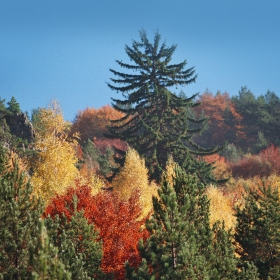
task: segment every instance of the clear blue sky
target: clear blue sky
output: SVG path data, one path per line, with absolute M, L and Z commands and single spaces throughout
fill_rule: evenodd
M 125 44 L 131 45 L 132 39 L 139 40 L 138 30 L 145 29 L 149 38 L 153 40 L 154 32 L 158 29 L 167 45 L 178 44 L 173 62 L 178 63 L 187 58 L 189 68 L 195 66 L 198 77 L 197 82 L 182 89 L 189 95 L 198 92 L 203 93 L 207 88 L 213 93 L 226 91 L 231 95 L 237 95 L 241 87 L 246 85 L 255 95 L 265 94 L 268 89 L 280 95 L 280 0 L 257 1 L 253 0 L 140 0 L 23 0 L 0 0 L 0 97 L 9 101 L 13 95 L 20 104 L 22 110 L 31 112 L 32 108 L 45 107 L 55 98 L 60 102 L 66 119 L 72 121 L 78 111 L 90 107 L 98 108 L 111 102 L 110 97 L 121 97 L 109 89 L 106 84 L 112 76 L 108 68 L 117 69 L 116 59 L 129 62 L 124 50 Z

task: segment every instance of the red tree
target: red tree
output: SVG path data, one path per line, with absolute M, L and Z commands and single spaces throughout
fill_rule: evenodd
M 279 161 L 280 155 L 280 149 L 272 145 L 266 149 L 262 151 L 257 155 L 247 156 L 240 160 L 236 163 L 230 165 L 232 170 L 232 174 L 235 178 L 240 177 L 245 179 L 253 177 L 258 175 L 260 177 L 266 177 L 274 172 L 280 175 L 280 165 Z
M 242 117 L 235 111 L 234 105 L 231 101 L 228 93 L 221 93 L 219 92 L 215 95 L 207 92 L 201 95 L 200 95 L 198 100 L 202 104 L 194 109 L 197 114 L 204 113 L 207 118 L 208 116 L 208 128 L 202 133 L 202 137 L 198 137 L 198 141 L 203 143 L 204 146 L 223 145 L 227 141 L 236 144 L 243 139 L 245 134 L 241 125 Z
M 74 194 L 79 198 L 77 210 L 84 209 L 84 214 L 90 223 L 93 223 L 99 231 L 100 238 L 103 242 L 103 258 L 101 267 L 104 273 L 114 273 L 116 279 L 124 279 L 125 274 L 124 265 L 127 260 L 131 265 L 136 266 L 140 263 L 141 259 L 138 250 L 138 241 L 142 238 L 147 238 L 148 234 L 145 228 L 143 227 L 144 221 L 138 220 L 141 210 L 139 204 L 139 198 L 136 192 L 128 201 L 121 201 L 117 195 L 111 191 L 107 191 L 101 192 L 95 196 L 91 196 L 91 190 L 89 186 L 78 186 L 76 189 L 72 188 L 63 196 L 58 196 L 52 200 L 51 204 L 46 208 L 45 215 L 53 215 L 65 213 L 69 218 L 71 214 L 71 207 L 73 208 L 72 198 Z M 70 210 L 65 207 L 66 203 L 70 206 Z

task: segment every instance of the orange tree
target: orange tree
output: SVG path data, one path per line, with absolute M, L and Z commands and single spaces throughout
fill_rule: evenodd
M 201 114 L 203 112 L 208 118 L 208 128 L 202 132 L 202 136 L 197 137 L 197 141 L 202 144 L 207 146 L 210 142 L 212 146 L 213 145 L 221 145 L 227 141 L 230 143 L 238 144 L 245 136 L 242 125 L 242 116 L 237 113 L 233 103 L 232 103 L 228 93 L 222 93 L 218 92 L 215 96 L 214 94 L 206 92 L 199 96 L 198 100 L 202 104 L 194 109 L 197 114 Z
M 69 189 L 67 194 L 55 197 L 47 208 L 45 214 L 46 215 L 50 214 L 52 216 L 63 213 L 70 218 L 72 214 L 73 208 L 72 198 L 74 194 L 78 197 L 77 211 L 84 210 L 84 214 L 90 223 L 94 223 L 99 232 L 100 239 L 103 243 L 103 257 L 101 267 L 104 273 L 109 274 L 114 274 L 115 279 L 124 279 L 125 270 L 124 265 L 126 260 L 133 266 L 137 266 L 141 260 L 137 246 L 139 239 L 147 237 L 147 232 L 142 226 L 145 222 L 138 219 L 141 214 L 141 209 L 139 203 L 139 198 L 136 192 L 128 201 L 120 200 L 116 193 L 108 191 L 101 192 L 93 197 L 91 194 L 91 188 L 85 184 L 80 186 L 77 182 L 78 187 Z M 70 205 L 70 208 L 65 207 L 66 203 Z
M 107 127 L 112 119 L 113 120 L 119 118 L 123 116 L 123 114 L 119 112 L 110 106 L 107 105 L 97 109 L 93 108 L 87 108 L 83 111 L 79 111 L 74 120 L 73 124 L 71 128 L 71 134 L 79 133 L 80 137 L 79 142 L 82 144 L 89 139 L 92 141 L 96 138 L 104 138 L 103 133 L 108 133 Z

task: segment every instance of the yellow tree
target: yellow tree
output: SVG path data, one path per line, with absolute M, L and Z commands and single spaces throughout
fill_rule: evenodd
M 35 149 L 39 151 L 35 160 L 31 165 L 34 172 L 31 179 L 34 189 L 35 194 L 47 201 L 56 194 L 63 194 L 68 187 L 78 175 L 78 171 L 75 165 L 77 162 L 75 147 L 75 142 L 68 139 L 67 128 L 68 124 L 64 120 L 62 111 L 57 102 L 52 102 L 48 108 L 39 109 L 35 121 L 36 134 Z
M 151 212 L 153 208 L 152 201 L 152 196 L 157 196 L 157 185 L 153 182 L 149 183 L 148 170 L 145 165 L 145 160 L 141 158 L 137 152 L 133 149 L 129 148 L 126 154 L 125 162 L 123 167 L 120 172 L 115 178 L 112 183 L 114 190 L 120 193 L 120 197 L 124 200 L 128 200 L 135 191 L 139 191 L 140 203 L 142 209 L 142 213 L 141 218 L 145 217 Z
M 210 201 L 210 223 L 212 226 L 215 222 L 220 221 L 224 221 L 226 230 L 227 229 L 234 228 L 236 223 L 236 218 L 234 215 L 234 213 L 231 200 L 231 196 L 227 195 L 224 195 L 222 191 L 218 188 L 212 185 L 211 185 L 207 187 L 206 194 L 208 198 Z

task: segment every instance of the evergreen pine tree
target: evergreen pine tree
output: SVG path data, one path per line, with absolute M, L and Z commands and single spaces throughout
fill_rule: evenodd
M 163 181 L 161 189 L 158 190 L 159 198 L 153 198 L 154 212 L 151 218 L 147 221 L 146 226 L 151 235 L 146 242 L 140 241 L 139 248 L 143 260 L 138 268 L 133 268 L 126 264 L 127 279 L 208 279 L 212 273 L 209 266 L 210 260 L 213 257 L 211 248 L 212 237 L 209 222 L 209 202 L 204 194 L 204 186 L 200 184 L 195 176 L 188 175 L 177 167 L 172 188 L 167 179 Z
M 0 276 L 4 279 L 26 279 L 31 276 L 28 268 L 29 252 L 30 246 L 36 242 L 38 225 L 39 219 L 42 213 L 42 205 L 41 201 L 32 196 L 32 188 L 23 171 L 20 171 L 17 163 L 15 163 L 9 168 L 7 167 L 2 173 L 0 180 Z
M 19 103 L 16 100 L 16 99 L 12 96 L 11 100 L 8 102 L 7 103 L 8 106 L 7 109 L 8 110 L 14 114 L 20 113 L 21 112 Z
M 265 182 L 263 185 L 258 187 L 256 190 L 249 189 L 248 194 L 245 198 L 245 207 L 239 208 L 236 209 L 237 224 L 235 230 L 236 252 L 240 257 L 240 266 L 247 262 L 253 262 L 258 269 L 261 279 L 266 279 L 270 276 L 274 279 L 278 279 L 280 276 L 278 267 L 280 266 L 280 234 L 279 230 L 280 224 L 280 201 L 278 189 L 273 189 L 269 186 L 265 186 Z
M 7 146 L 7 145 L 10 141 L 12 137 L 11 133 L 10 135 L 10 131 L 9 127 L 6 122 L 5 116 L 10 115 L 11 115 L 11 113 L 10 111 L 6 109 L 5 103 L 5 99 L 1 99 L 0 97 L 0 142 L 1 146 Z
M 200 178 L 205 181 L 213 180 L 211 173 L 211 166 L 195 159 L 194 155 L 204 155 L 217 152 L 218 148 L 208 149 L 203 148 L 196 144 L 192 139 L 193 135 L 197 134 L 204 129 L 206 118 L 199 119 L 193 118 L 189 113 L 189 109 L 200 104 L 194 102 L 196 94 L 188 98 L 183 97 L 181 93 L 177 95 L 169 90 L 179 86 L 183 86 L 195 82 L 196 78 L 194 68 L 185 69 L 187 62 L 184 61 L 178 64 L 171 64 L 172 55 L 176 49 L 176 46 L 167 47 L 164 42 L 160 47 L 160 34 L 156 32 L 153 43 L 150 43 L 144 30 L 140 31 L 140 42 L 133 41 L 132 48 L 126 45 L 125 50 L 130 59 L 135 64 L 129 64 L 116 60 L 120 67 L 125 68 L 131 73 L 124 73 L 109 69 L 117 78 L 110 79 L 115 85 L 108 83 L 109 88 L 117 92 L 121 92 L 125 100 L 116 99 L 112 98 L 113 102 L 113 107 L 126 115 L 122 118 L 117 120 L 112 120 L 111 124 L 108 128 L 111 134 L 107 136 L 124 140 L 142 156 L 144 157 L 150 173 L 154 179 L 160 180 L 162 171 L 167 161 L 169 155 L 172 155 L 175 161 L 186 170 L 192 173 L 196 172 Z
M 39 230 L 37 240 L 33 249 L 30 250 L 29 263 L 32 269 L 32 277 L 29 279 L 40 280 L 50 280 L 54 279 L 59 280 L 63 280 L 78 279 L 76 278 L 71 278 L 71 272 L 67 271 L 65 266 L 63 262 L 58 258 L 58 248 L 53 245 L 50 241 L 43 220 L 41 220 L 39 224 Z
M 57 215 L 54 219 L 50 218 L 45 219 L 51 241 L 58 247 L 58 256 L 63 262 L 68 271 L 70 271 L 73 279 L 81 279 L 85 280 L 92 279 L 102 279 L 103 275 L 100 268 L 102 257 L 102 245 L 100 241 L 97 241 L 98 235 L 94 229 L 92 224 L 89 224 L 87 220 L 84 216 L 84 211 L 77 211 L 77 204 L 78 200 L 75 195 L 73 198 L 73 210 L 72 216 L 68 219 L 64 214 L 60 217 Z
M 151 218 L 147 221 L 146 226 L 151 236 L 145 241 L 141 240 L 139 244 L 139 248 L 142 259 L 141 264 L 136 268 L 126 264 L 126 279 L 133 279 L 200 279 L 225 279 L 229 280 L 238 279 L 248 280 L 253 279 L 258 279 L 255 267 L 249 264 L 249 267 L 240 271 L 237 269 L 238 261 L 234 254 L 234 249 L 232 243 L 232 236 L 230 232 L 225 230 L 224 225 L 219 223 L 214 224 L 213 229 L 210 228 L 209 219 L 209 201 L 205 193 L 205 187 L 199 181 L 195 175 L 186 174 L 182 169 L 177 166 L 175 168 L 175 175 L 171 186 L 169 177 L 165 176 L 161 188 L 158 192 L 160 198 L 153 198 L 154 213 Z

